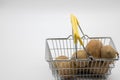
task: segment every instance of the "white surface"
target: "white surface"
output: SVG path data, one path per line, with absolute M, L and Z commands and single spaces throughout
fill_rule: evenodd
M 71 13 L 75 14 L 78 18 L 81 24 L 83 31 L 90 36 L 110 36 L 112 37 L 114 41 L 118 51 L 120 52 L 120 40 L 119 36 L 120 32 L 119 30 L 120 24 L 120 1 L 118 0 L 75 0 L 68 0 L 70 1 L 64 0 L 59 0 L 61 1 L 53 0 L 48 1 L 46 0 L 41 1 L 35 0 L 18 0 L 20 1 L 14 0 L 0 0 L 0 80 L 53 80 L 48 64 L 45 60 L 44 58 L 45 52 L 45 39 L 51 37 L 67 37 L 71 32 L 70 13 Z M 112 71 L 112 75 L 111 75 L 109 80 L 119 80 L 120 78 L 119 73 L 120 75 L 120 61 L 116 62 L 116 66 Z

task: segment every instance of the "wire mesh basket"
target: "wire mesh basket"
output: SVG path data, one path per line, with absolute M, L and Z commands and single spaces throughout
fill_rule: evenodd
M 46 39 L 46 53 L 45 57 L 47 61 L 49 64 L 49 66 L 55 79 L 56 80 L 107 80 L 108 77 L 111 73 L 112 68 L 116 67 L 115 66 L 115 62 L 119 59 L 119 55 L 117 53 L 115 58 L 109 58 L 111 59 L 105 58 L 95 58 L 87 52 L 86 47 L 89 42 L 90 41 L 94 39 L 95 40 L 99 40 L 104 45 L 109 45 L 113 47 L 116 50 L 114 43 L 111 37 L 90 37 L 84 34 L 80 26 L 81 25 L 78 25 L 78 21 L 76 21 L 83 36 L 80 38 L 78 34 L 78 36 L 77 38 L 74 36 L 76 36 L 74 32 L 76 32 L 75 27 L 73 27 L 73 34 L 74 35 L 71 35 L 66 38 L 50 38 Z M 86 58 L 77 58 L 80 56 L 77 54 L 80 50 L 85 52 L 87 56 Z M 73 16 L 72 16 L 74 20 L 78 20 Z M 77 43 L 77 40 L 78 38 L 78 41 L 82 41 L 79 43 Z M 74 26 L 76 24 L 72 25 Z M 72 22 L 74 22 L 73 20 Z M 75 37 L 76 39 L 75 41 Z M 74 58 L 73 56 L 74 54 Z

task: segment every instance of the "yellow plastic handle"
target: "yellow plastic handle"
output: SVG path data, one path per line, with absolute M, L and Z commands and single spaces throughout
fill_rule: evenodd
M 84 45 L 80 37 L 78 30 L 79 23 L 76 17 L 72 14 L 71 15 L 71 20 L 73 32 L 74 40 L 74 42 L 76 45 L 78 40 L 82 46 Z

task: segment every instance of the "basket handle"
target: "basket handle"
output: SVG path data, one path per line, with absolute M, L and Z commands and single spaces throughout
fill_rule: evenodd
M 78 26 L 80 30 L 82 33 L 84 37 L 85 35 L 82 30 L 77 19 L 74 15 L 71 14 L 71 20 L 73 33 L 73 36 L 76 49 L 76 59 L 77 57 L 77 42 L 79 41 L 83 48 L 86 52 L 87 55 L 89 59 L 93 60 L 93 57 L 89 54 L 84 46 L 84 44 L 80 36 L 78 30 Z
M 74 15 L 71 14 L 71 20 L 73 32 L 74 40 L 74 42 L 76 45 L 78 40 L 83 47 L 84 45 L 79 34 L 78 29 L 79 23 L 77 19 Z

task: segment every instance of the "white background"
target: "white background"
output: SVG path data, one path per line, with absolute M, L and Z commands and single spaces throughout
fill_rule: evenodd
M 120 40 L 119 36 L 120 32 L 120 1 L 118 0 L 58 0 L 60 1 L 54 0 L 42 0 L 44 1 L 38 0 L 18 0 L 20 1 L 14 0 L 0 0 L 0 80 L 54 80 L 52 77 L 48 64 L 45 60 L 45 40 L 46 38 L 55 37 L 66 37 L 71 34 L 71 30 L 70 15 L 72 13 L 77 16 L 81 26 L 84 32 L 85 33 L 90 36 L 110 36 L 112 37 L 118 51 L 119 53 L 120 51 Z M 112 71 L 112 73 L 109 80 L 119 80 L 120 78 L 119 73 L 120 75 L 120 61 L 118 61 L 115 66 L 116 66 Z

